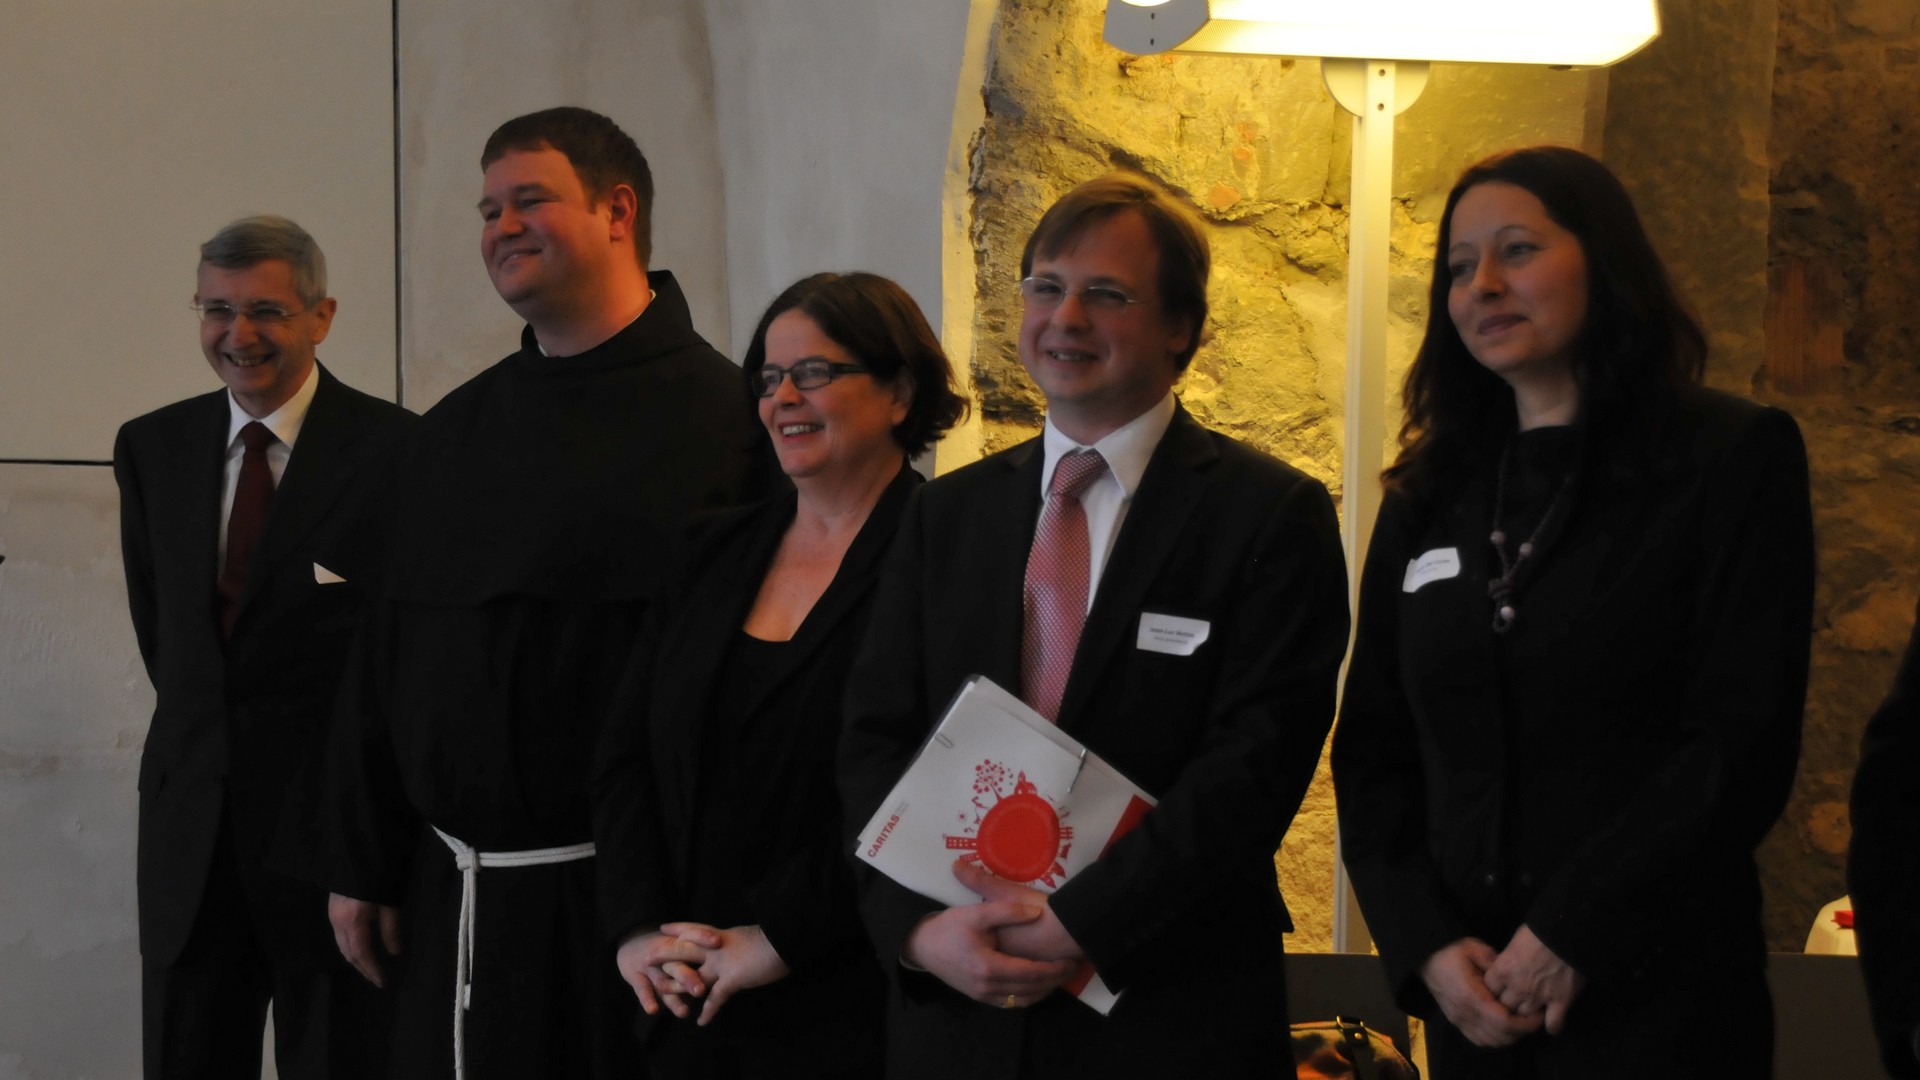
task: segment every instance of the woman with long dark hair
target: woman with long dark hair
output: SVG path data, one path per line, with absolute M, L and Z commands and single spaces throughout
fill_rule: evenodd
M 1813 564 L 1806 458 L 1796 426 L 1787 414 L 1700 386 L 1707 340 L 1679 300 L 1622 185 L 1601 163 L 1571 148 L 1541 147 L 1506 152 L 1470 167 L 1451 191 L 1441 223 L 1425 338 L 1405 383 L 1402 445 L 1363 571 L 1358 633 L 1332 753 L 1345 861 L 1400 1003 L 1427 1019 L 1434 1077 L 1770 1076 L 1772 1025 L 1754 848 L 1784 807 L 1795 769 L 1808 661 Z

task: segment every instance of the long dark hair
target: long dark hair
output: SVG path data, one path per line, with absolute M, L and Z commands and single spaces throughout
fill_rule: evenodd
M 1577 238 L 1587 265 L 1588 311 L 1576 346 L 1574 372 L 1579 392 L 1577 426 L 1587 461 L 1603 461 L 1616 477 L 1650 467 L 1664 417 L 1687 387 L 1700 383 L 1707 350 L 1705 334 L 1676 293 L 1623 185 L 1602 163 L 1579 151 L 1556 145 L 1504 151 L 1469 167 L 1451 189 L 1441 221 L 1431 277 L 1426 331 L 1403 388 L 1404 417 L 1398 458 L 1382 475 L 1388 485 L 1423 497 L 1490 464 L 1518 422 L 1512 388 L 1472 357 L 1449 317 L 1451 223 L 1456 205 L 1467 190 L 1487 182 L 1511 183 L 1538 197 L 1550 218 Z

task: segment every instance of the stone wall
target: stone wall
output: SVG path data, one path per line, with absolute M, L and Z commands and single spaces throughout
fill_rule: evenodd
M 1772 101 L 1769 338 L 1755 391 L 1795 413 L 1806 436 L 1811 463 L 1821 572 L 1805 739 L 1798 785 L 1785 820 L 1762 849 L 1774 947 L 1797 947 L 1820 904 L 1844 893 L 1844 854 L 1850 833 L 1846 803 L 1863 725 L 1888 688 L 1913 621 L 1920 580 L 1920 276 L 1920 206 L 1913 198 L 1920 159 L 1920 6 L 1909 0 L 1783 0 L 1779 9 Z
M 1192 206 L 1206 222 L 1215 257 L 1207 338 L 1177 392 L 1200 421 L 1256 445 L 1323 481 L 1339 499 L 1343 422 L 1348 174 L 1352 121 L 1324 91 L 1317 60 L 1185 56 L 1131 57 L 1103 43 L 1103 0 L 1002 0 L 984 90 L 987 118 L 973 146 L 971 188 L 977 301 L 971 366 L 982 409 L 988 453 L 1038 432 L 1043 401 L 1017 360 L 1018 263 L 1027 235 L 1045 207 L 1077 183 L 1122 165 L 1146 172 Z M 1425 94 L 1397 122 L 1389 357 L 1394 392 L 1424 323 L 1424 299 L 1438 212 L 1460 167 L 1503 146 L 1535 142 L 1590 143 L 1586 121 L 1604 95 L 1604 74 L 1437 64 Z M 1298 925 L 1290 947 L 1323 950 L 1332 947 L 1333 802 L 1324 765 L 1276 861 Z

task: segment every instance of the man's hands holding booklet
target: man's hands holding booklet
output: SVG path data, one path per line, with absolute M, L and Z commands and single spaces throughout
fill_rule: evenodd
M 928 971 L 959 992 L 981 1003 L 1010 1008 L 1033 1005 L 1069 981 L 1086 957 L 1052 911 L 1045 893 L 995 876 L 971 857 L 955 861 L 952 874 L 967 888 L 982 897 L 981 903 L 955 906 L 927 916 L 914 928 L 903 949 L 903 961 Z

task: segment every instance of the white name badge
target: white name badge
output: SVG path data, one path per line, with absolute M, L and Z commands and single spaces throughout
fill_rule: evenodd
M 320 564 L 314 563 L 314 577 L 317 584 L 327 584 L 340 583 L 345 581 L 344 577 L 326 568 Z
M 1192 655 L 1196 649 L 1207 641 L 1210 631 L 1210 623 L 1205 620 L 1148 612 L 1143 612 L 1140 618 L 1136 647 L 1142 650 L 1181 656 Z
M 1453 546 L 1431 550 L 1408 562 L 1402 589 L 1406 593 L 1413 593 L 1432 581 L 1450 579 L 1458 576 L 1461 570 L 1458 549 Z

